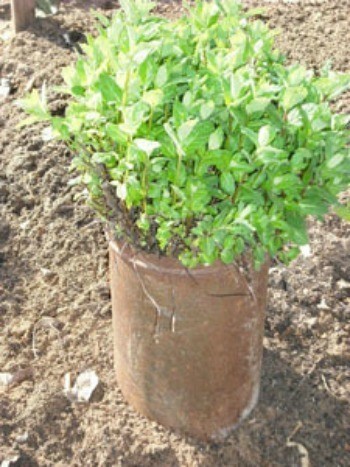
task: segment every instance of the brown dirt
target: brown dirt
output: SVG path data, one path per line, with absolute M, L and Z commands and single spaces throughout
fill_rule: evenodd
M 102 226 L 85 206 L 73 200 L 76 190 L 68 186 L 70 154 L 63 145 L 42 140 L 40 126 L 19 130 L 15 125 L 24 117 L 14 102 L 30 88 L 59 83 L 60 69 L 74 58 L 74 47 L 68 46 L 62 34 L 69 33 L 72 42 L 81 40 L 83 33 L 93 28 L 89 10 L 77 4 L 68 4 L 56 16 L 38 20 L 29 31 L 19 34 L 15 38 L 0 40 L 0 78 L 10 79 L 11 95 L 1 103 L 0 129 L 0 371 L 27 370 L 19 374 L 17 384 L 6 391 L 0 389 L 0 461 L 14 454 L 21 456 L 15 465 L 30 466 L 239 466 L 298 466 L 301 461 L 298 448 L 287 446 L 287 439 L 298 426 L 292 440 L 302 444 L 308 452 L 312 466 L 350 466 L 349 414 L 350 376 L 349 366 L 350 254 L 349 226 L 330 215 L 324 224 L 310 222 L 312 257 L 299 259 L 288 268 L 278 265 L 272 268 L 270 276 L 270 297 L 267 316 L 261 399 L 259 404 L 248 421 L 223 443 L 206 445 L 170 432 L 134 413 L 123 400 L 114 377 L 112 354 L 111 315 L 107 268 L 107 247 Z M 331 59 L 336 69 L 349 71 L 350 1 L 325 1 L 281 2 L 246 1 L 251 5 L 267 5 L 266 20 L 284 30 L 277 43 L 291 58 L 319 69 L 325 60 Z M 73 376 L 88 368 L 96 371 L 102 383 L 99 393 L 89 404 L 73 404 L 63 394 L 63 377 L 69 371 Z M 177 14 L 180 8 L 177 3 L 163 2 L 159 9 L 169 15 Z M 0 36 L 6 25 L 6 9 L 0 5 Z M 350 97 L 345 95 L 338 107 L 350 112 Z M 53 104 L 59 112 L 65 106 L 58 96 L 53 96 Z M 27 431 L 28 439 L 19 437 Z

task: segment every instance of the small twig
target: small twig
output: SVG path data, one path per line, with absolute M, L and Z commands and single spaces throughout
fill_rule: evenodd
M 290 441 L 295 435 L 303 426 L 303 423 L 300 421 L 299 420 L 296 426 L 292 432 L 288 437 L 287 440 Z
M 323 374 L 321 374 L 321 378 L 323 382 L 325 388 L 328 393 L 333 397 L 339 400 L 344 401 L 344 399 L 340 396 L 339 396 L 332 391 L 328 383 Z
M 291 433 L 287 439 L 286 444 L 289 447 L 296 447 L 300 455 L 301 467 L 310 467 L 309 454 L 305 446 L 300 443 L 291 441 L 291 438 L 293 438 L 297 432 L 301 429 L 303 425 L 301 421 L 298 421 L 298 422 L 295 428 L 292 433 Z

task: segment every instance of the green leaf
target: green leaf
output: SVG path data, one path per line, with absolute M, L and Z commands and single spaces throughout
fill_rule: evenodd
M 290 110 L 294 107 L 302 102 L 307 97 L 308 93 L 307 89 L 305 87 L 301 86 L 296 86 L 292 87 L 286 88 L 282 98 L 282 105 L 286 112 Z
M 294 212 L 287 212 L 286 215 L 287 224 L 288 224 L 290 228 L 289 232 L 291 241 L 295 242 L 298 245 L 306 245 L 309 241 L 304 217 Z
M 246 109 L 246 110 L 249 116 L 250 115 L 254 113 L 263 112 L 265 111 L 270 102 L 270 99 L 261 97 L 262 98 L 256 98 L 247 104 Z
M 135 138 L 134 143 L 140 150 L 144 152 L 149 156 L 157 149 L 161 146 L 159 142 L 145 139 L 136 139 Z
M 120 88 L 112 77 L 106 73 L 101 73 L 98 81 L 96 85 L 102 95 L 104 100 L 108 103 L 114 102 L 120 104 L 122 96 L 122 92 Z
M 123 130 L 120 125 L 113 124 L 111 123 L 107 123 L 106 128 L 106 134 L 114 141 L 120 144 L 125 145 L 128 141 L 128 133 L 124 131 Z
M 333 169 L 339 165 L 344 161 L 345 157 L 345 155 L 339 153 L 335 155 L 334 156 L 326 162 L 328 163 L 326 164 L 329 169 Z
M 291 191 L 295 191 L 300 185 L 300 180 L 296 175 L 291 173 L 287 173 L 276 177 L 273 180 L 273 182 L 274 186 L 282 190 Z
M 112 153 L 94 153 L 92 157 L 92 161 L 96 163 L 102 164 L 110 166 L 110 165 L 114 166 L 116 163 L 116 158 L 114 154 Z
M 342 93 L 350 88 L 350 74 L 348 73 L 346 74 L 334 72 L 329 72 L 328 76 L 319 78 L 315 82 L 315 86 L 329 99 L 333 99 L 338 96 Z
M 184 94 L 182 102 L 185 107 L 190 107 L 192 105 L 193 101 L 193 97 L 191 92 L 189 91 L 188 91 Z
M 27 120 L 26 124 L 30 124 L 36 122 L 46 121 L 51 119 L 51 116 L 48 110 L 47 105 L 45 92 L 43 89 L 41 96 L 36 88 L 32 93 L 28 95 L 23 99 L 19 100 L 19 104 L 22 109 L 31 114 L 30 120 Z M 23 127 L 23 121 L 22 124 Z
M 220 256 L 221 259 L 224 264 L 232 264 L 234 260 L 235 256 L 233 248 L 224 248 L 221 253 Z
M 170 124 L 168 122 L 164 124 L 164 128 L 166 132 L 169 136 L 173 143 L 179 155 L 180 154 L 182 157 L 184 154 L 184 150 L 183 152 L 182 146 L 178 138 Z
M 322 216 L 327 213 L 328 209 L 328 203 L 318 197 L 312 196 L 306 196 L 299 204 L 299 205 L 301 212 L 305 215 L 309 215 Z
M 205 208 L 206 205 L 210 202 L 211 196 L 206 186 L 201 182 L 197 182 L 189 181 L 187 188 L 188 197 L 190 209 L 194 212 L 202 212 Z
M 213 130 L 213 126 L 210 121 L 206 120 L 207 121 L 201 121 L 195 125 L 193 129 L 187 137 L 184 142 L 184 147 L 186 151 L 191 153 L 202 150 L 207 146 L 209 139 L 210 135 Z
M 245 85 L 245 82 L 242 76 L 237 73 L 234 74 L 230 76 L 230 91 L 232 99 L 235 100 L 239 98 L 241 94 L 241 92 Z
M 266 260 L 267 251 L 266 250 L 263 246 L 258 245 L 254 248 L 253 252 L 254 266 L 255 270 L 259 270 L 263 264 Z
M 137 53 L 133 56 L 133 60 L 137 65 L 141 65 L 149 56 L 152 51 L 152 49 L 150 48 L 143 48 L 136 52 Z
M 211 116 L 215 108 L 215 105 L 213 101 L 208 101 L 201 105 L 200 110 L 200 115 L 203 120 L 205 120 Z
M 209 140 L 209 145 L 208 143 L 209 150 L 215 150 L 220 149 L 223 143 L 224 137 L 224 133 L 222 128 L 220 127 L 219 127 L 210 135 Z
M 126 203 L 127 207 L 135 206 L 139 205 L 143 198 L 143 190 L 141 189 L 141 185 L 139 180 L 138 180 L 137 176 L 133 175 L 132 175 L 128 177 L 126 185 L 127 194 L 126 195 Z
M 301 84 L 306 78 L 308 74 L 306 68 L 300 65 L 294 65 L 290 70 L 289 74 L 287 78 L 288 84 L 291 86 L 297 86 Z
M 274 128 L 269 125 L 262 126 L 259 131 L 258 140 L 259 146 L 264 147 L 268 146 L 274 139 L 276 132 Z
M 258 145 L 258 137 L 257 133 L 255 133 L 252 129 L 244 127 L 242 127 L 241 130 L 242 134 L 243 134 L 248 137 L 251 142 L 253 142 L 257 147 Z
M 259 148 L 257 152 L 257 157 L 262 163 L 267 165 L 272 164 L 276 164 L 280 165 L 284 163 L 287 159 L 288 155 L 289 154 L 284 151 L 270 146 L 266 146 L 266 147 Z
M 294 108 L 288 113 L 287 120 L 289 124 L 299 128 L 303 127 L 304 124 L 301 112 L 299 108 Z
M 157 90 L 151 90 L 144 93 L 142 97 L 142 100 L 147 103 L 150 107 L 154 108 L 158 106 L 162 103 L 164 95 L 163 91 L 159 89 L 155 89 Z
M 167 67 L 166 65 L 162 65 L 158 70 L 155 80 L 155 84 L 158 88 L 162 88 L 167 82 L 168 78 L 168 74 Z
M 211 237 L 202 237 L 200 241 L 200 246 L 201 248 L 204 261 L 207 264 L 211 264 L 216 258 L 217 254 L 215 242 L 213 238 Z
M 304 168 L 306 164 L 312 157 L 312 153 L 308 150 L 304 148 L 300 148 L 295 151 L 295 152 L 291 158 L 291 164 L 292 168 L 296 171 L 298 171 Z
M 232 196 L 235 190 L 235 182 L 233 177 L 231 173 L 225 172 L 227 173 L 222 173 L 220 177 L 220 184 L 221 188 L 228 194 Z
M 194 129 L 198 122 L 197 120 L 188 120 L 188 121 L 182 124 L 179 128 L 177 132 L 177 134 L 180 142 L 181 141 L 185 141 L 189 136 Z

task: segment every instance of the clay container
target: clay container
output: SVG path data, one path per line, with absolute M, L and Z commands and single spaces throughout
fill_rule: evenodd
M 222 440 L 251 412 L 258 400 L 262 351 L 263 330 L 267 288 L 268 262 L 259 272 L 241 273 L 236 266 L 226 266 L 219 262 L 209 267 L 200 267 L 188 270 L 176 259 L 136 252 L 126 245 L 120 245 L 110 242 L 111 290 L 112 294 L 115 365 L 118 383 L 126 400 L 140 413 L 178 432 L 204 440 Z

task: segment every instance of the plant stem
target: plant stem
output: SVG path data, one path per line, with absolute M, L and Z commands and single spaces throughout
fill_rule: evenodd
M 151 109 L 150 116 L 148 124 L 148 127 L 149 131 L 151 130 L 153 122 L 153 116 L 154 112 L 152 107 Z
M 126 74 L 125 82 L 124 86 L 124 90 L 122 100 L 122 107 L 125 108 L 127 103 L 128 93 L 129 84 L 130 78 L 130 70 L 128 70 Z

